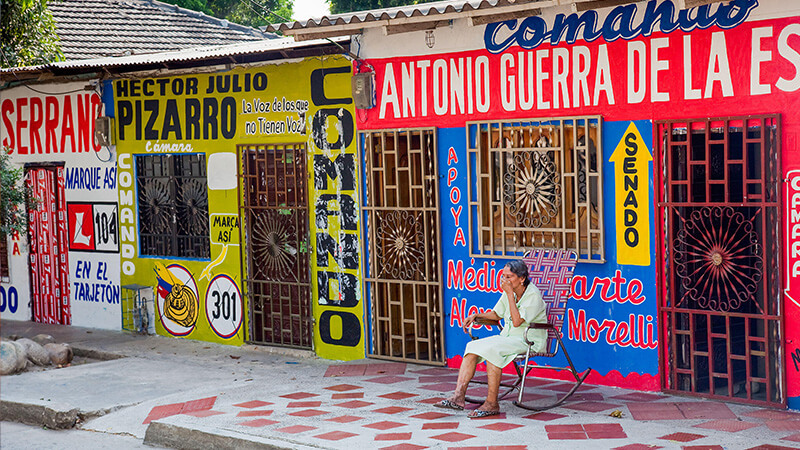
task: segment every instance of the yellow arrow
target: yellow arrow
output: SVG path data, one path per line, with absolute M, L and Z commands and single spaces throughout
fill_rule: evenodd
M 198 279 L 207 278 L 210 282 L 211 278 L 211 269 L 222 263 L 225 259 L 227 254 L 227 247 L 229 246 L 223 244 L 223 248 L 222 248 L 221 252 L 215 260 L 208 264 L 201 274 Z
M 653 161 L 650 150 L 632 121 L 611 156 L 610 161 L 615 163 L 615 205 L 617 256 L 618 264 L 649 266 L 651 259 L 650 255 L 649 188 L 649 161 Z

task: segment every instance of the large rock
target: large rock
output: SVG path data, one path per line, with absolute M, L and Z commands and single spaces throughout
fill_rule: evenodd
M 51 363 L 49 355 L 42 345 L 39 344 L 30 339 L 23 338 L 16 341 L 16 342 L 25 347 L 26 354 L 28 359 L 35 364 L 41 366 L 49 365 Z
M 0 375 L 9 375 L 17 372 L 21 364 L 21 359 L 23 368 L 27 359 L 24 353 L 19 350 L 22 347 L 15 345 L 10 341 L 0 341 Z
M 28 362 L 26 349 L 25 346 L 15 341 L 11 343 L 17 348 L 17 350 L 19 357 L 17 360 L 16 372 L 24 371 L 27 367 Z
M 38 334 L 31 339 L 43 347 L 45 344 L 55 343 L 55 339 L 51 336 L 46 334 Z
M 60 344 L 50 343 L 44 345 L 44 349 L 46 350 L 52 363 L 59 366 L 63 366 L 69 364 L 73 358 L 73 349 L 67 344 Z

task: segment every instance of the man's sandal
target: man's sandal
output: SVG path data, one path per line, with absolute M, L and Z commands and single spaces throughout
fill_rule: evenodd
M 464 406 L 459 405 L 452 401 L 447 399 L 446 399 L 432 405 L 434 406 L 434 407 L 457 410 L 464 410 Z

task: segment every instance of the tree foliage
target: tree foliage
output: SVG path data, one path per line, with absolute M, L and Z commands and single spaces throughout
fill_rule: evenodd
M 243 25 L 257 27 L 272 23 L 282 22 L 291 19 L 293 0 L 163 0 L 168 3 L 176 5 L 184 8 L 203 12 L 209 15 Z
M 2 147 L 0 150 L 0 235 L 7 235 L 11 234 L 15 231 L 24 233 L 27 228 L 26 200 L 32 201 L 29 191 L 22 182 L 24 176 L 23 169 L 14 165 L 10 162 L 9 147 Z
M 43 64 L 64 59 L 60 47 L 54 20 L 47 6 L 47 0 L 0 0 L 0 49 L 2 53 L 0 60 L 0 67 L 18 67 Z
M 329 0 L 331 12 L 333 14 L 338 14 L 359 11 L 390 8 L 425 3 L 434 0 Z

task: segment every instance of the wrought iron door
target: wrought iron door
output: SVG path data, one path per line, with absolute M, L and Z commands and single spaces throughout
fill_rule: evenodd
M 660 317 L 662 364 L 662 387 L 667 391 L 767 405 L 783 405 L 785 401 L 781 350 L 782 318 L 780 280 L 778 187 L 780 143 L 779 120 L 778 116 L 751 116 L 738 118 L 665 121 L 656 123 L 658 173 L 661 178 L 657 195 L 660 233 L 659 264 L 661 298 Z
M 367 192 L 364 204 L 368 233 L 366 244 L 369 261 L 365 280 L 372 314 L 372 338 L 370 355 L 378 358 L 444 364 L 442 298 L 439 226 L 438 185 L 436 173 L 436 149 L 435 128 L 393 131 L 376 131 L 361 134 L 362 153 L 366 159 Z
M 278 145 L 238 145 L 242 170 L 240 187 L 244 203 L 240 207 L 247 252 L 246 283 L 249 302 L 250 330 L 249 341 L 253 343 L 305 348 L 312 348 L 312 323 L 310 275 L 308 240 L 309 233 L 306 158 L 305 144 L 282 144 Z
M 35 209 L 28 209 L 29 220 L 28 225 L 30 248 L 30 259 L 31 293 L 33 320 L 40 323 L 62 324 L 71 325 L 71 312 L 69 290 L 69 280 L 67 214 L 64 193 L 65 183 L 63 166 L 32 167 L 27 170 L 26 183 L 36 201 Z

